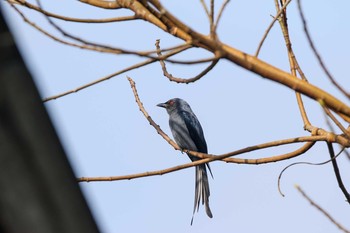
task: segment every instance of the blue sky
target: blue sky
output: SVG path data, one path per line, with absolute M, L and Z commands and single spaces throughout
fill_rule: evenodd
M 132 71 L 71 95 L 45 103 L 77 177 L 122 175 L 162 169 L 189 162 L 188 158 L 168 145 L 146 121 L 135 102 L 126 74 L 134 79 L 141 99 L 147 111 L 166 133 L 170 134 L 167 112 L 155 105 L 174 97 L 179 97 L 187 100 L 202 124 L 210 153 L 221 154 L 264 142 L 306 135 L 293 92 L 286 88 L 249 72 L 233 64 L 223 60 L 209 73 L 195 84 L 183 85 L 169 82 L 163 75 L 158 63 Z M 208 219 L 202 206 L 195 217 L 193 226 L 190 226 L 194 194 L 194 169 L 192 168 L 161 176 L 149 177 L 127 181 L 86 183 L 80 185 L 101 230 L 106 233 L 125 232 L 326 232 L 338 232 L 337 228 L 319 212 L 309 205 L 294 188 L 294 184 L 298 184 L 317 202 L 340 222 L 349 228 L 349 207 L 337 185 L 331 164 L 320 166 L 295 166 L 285 172 L 282 182 L 282 188 L 286 196 L 282 198 L 277 189 L 277 178 L 281 170 L 292 162 L 301 161 L 322 162 L 329 158 L 326 143 L 319 143 L 308 152 L 292 160 L 258 166 L 230 164 L 215 162 L 211 164 L 215 180 L 210 180 L 211 193 L 210 202 L 214 218 Z M 119 56 L 82 50 L 57 43 L 27 25 L 4 1 L 3 8 L 23 55 L 43 98 L 70 90 L 143 60 L 133 56 Z M 349 90 L 348 71 L 350 47 L 349 13 L 350 2 L 301 1 L 314 42 L 330 71 L 343 86 Z M 274 1 L 256 1 L 232 1 L 225 11 L 218 30 L 221 41 L 253 55 L 261 38 L 275 13 Z M 142 21 L 104 24 L 80 24 L 55 20 L 58 24 L 71 33 L 83 38 L 124 48 L 148 50 L 153 49 L 156 39 L 160 39 L 162 47 L 180 44 L 181 41 Z M 293 48 L 301 66 L 309 81 L 348 103 L 346 99 L 333 87 L 320 68 L 306 41 L 295 1 L 288 7 L 288 21 Z M 68 0 L 56 1 L 49 0 L 42 2 L 46 10 L 67 16 L 86 18 L 104 18 L 127 14 L 127 11 L 105 10 Z M 199 1 L 184 2 L 178 1 L 167 1 L 165 6 L 183 21 L 202 33 L 208 33 L 208 22 Z M 288 71 L 288 58 L 281 33 L 277 23 L 267 38 L 259 57 L 275 66 Z M 318 104 L 304 96 L 305 103 L 312 125 L 327 128 L 322 110 Z M 167 64 L 170 73 L 183 78 L 195 76 L 205 65 L 187 66 Z M 260 151 L 240 156 L 246 158 L 259 158 L 285 153 L 298 148 L 301 144 Z M 61 36 L 47 22 L 45 18 L 33 11 L 24 9 L 24 13 L 36 23 L 56 35 Z M 175 58 L 190 60 L 209 57 L 208 53 L 197 49 L 193 49 Z M 349 187 L 349 160 L 341 155 L 339 163 L 344 182 Z

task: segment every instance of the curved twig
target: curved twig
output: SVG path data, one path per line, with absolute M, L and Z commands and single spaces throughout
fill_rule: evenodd
M 198 80 L 208 73 L 211 69 L 213 69 L 218 62 L 219 60 L 219 58 L 215 57 L 212 61 L 212 63 L 200 73 L 194 77 L 192 78 L 187 78 L 187 79 L 175 77 L 167 71 L 166 66 L 164 60 L 159 59 L 159 64 L 160 62 L 162 69 L 164 77 L 165 76 L 171 81 L 173 81 L 179 83 L 186 83 L 186 84 L 197 81 Z M 155 45 L 157 49 L 157 54 L 158 56 L 162 56 L 162 55 L 159 44 L 160 42 L 160 40 L 158 39 L 155 44 Z
M 312 165 L 317 166 L 326 164 L 332 161 L 333 160 L 332 158 L 328 160 L 323 162 L 318 163 L 304 162 L 297 162 L 290 164 L 283 169 L 280 173 L 278 177 L 278 190 L 281 196 L 285 196 L 281 189 L 281 180 L 284 173 L 287 169 L 293 166 L 298 165 Z M 343 147 L 339 153 L 334 157 L 334 159 L 338 157 L 344 150 L 345 148 Z

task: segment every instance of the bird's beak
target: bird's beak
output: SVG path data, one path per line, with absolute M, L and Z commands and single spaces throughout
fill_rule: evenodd
M 159 107 L 166 108 L 167 106 L 167 104 L 165 103 L 161 103 L 156 105 Z

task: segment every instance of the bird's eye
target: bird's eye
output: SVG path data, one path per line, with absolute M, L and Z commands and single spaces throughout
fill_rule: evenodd
M 168 103 L 171 107 L 174 103 L 174 101 L 173 100 L 169 100 Z

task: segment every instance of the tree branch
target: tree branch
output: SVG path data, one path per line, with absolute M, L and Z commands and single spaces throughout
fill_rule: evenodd
M 218 57 L 215 57 L 210 65 L 206 68 L 200 73 L 194 77 L 192 78 L 187 78 L 187 79 L 175 77 L 167 71 L 166 66 L 164 60 L 159 59 L 159 62 L 162 68 L 163 74 L 166 77 L 171 81 L 173 81 L 179 83 L 186 83 L 186 84 L 197 81 L 198 80 L 208 73 L 208 72 L 214 68 L 217 63 L 218 63 L 219 59 Z M 162 55 L 159 44 L 160 42 L 160 40 L 158 39 L 155 44 L 157 49 L 157 54 L 160 58 Z
M 348 204 L 350 204 L 350 195 L 346 189 L 342 181 L 342 180 L 337 163 L 336 159 L 334 155 L 334 151 L 332 143 L 328 142 L 327 141 L 327 145 L 331 159 L 332 159 L 332 163 L 333 167 L 336 177 L 339 187 L 343 193 L 345 197 L 347 200 Z
M 125 16 L 117 17 L 102 19 L 85 19 L 69 17 L 64 16 L 52 13 L 45 10 L 40 7 L 34 5 L 24 0 L 16 0 L 16 2 L 30 9 L 32 9 L 41 13 L 47 16 L 59 19 L 66 21 L 81 23 L 105 23 L 114 22 L 127 21 L 140 19 L 135 15 L 131 16 Z
M 350 123 L 350 107 L 328 93 L 313 85 L 299 79 L 293 78 L 293 75 L 287 73 L 253 56 L 247 54 L 241 51 L 231 47 L 219 41 L 208 36 L 203 35 L 195 31 L 183 23 L 164 8 L 160 2 L 156 0 L 150 0 L 146 2 L 120 0 L 118 2 L 124 2 L 123 8 L 132 9 L 139 16 L 155 25 L 165 31 L 196 46 L 203 48 L 217 55 L 217 54 L 242 67 L 272 81 L 279 83 L 289 88 L 307 96 L 317 101 L 323 100 L 327 107 L 328 107 L 338 114 L 343 114 Z M 97 0 L 85 1 L 88 2 L 101 2 Z M 133 51 L 122 51 L 127 54 Z M 148 5 L 152 3 L 152 7 Z M 147 18 L 152 16 L 152 19 Z M 116 53 L 121 51 L 115 51 Z
M 149 59 L 145 61 L 126 68 L 99 79 L 76 88 L 72 90 L 71 90 L 43 99 L 43 102 L 47 102 L 56 99 L 63 97 L 67 95 L 72 94 L 97 84 L 101 82 L 106 81 L 116 76 L 132 70 L 138 68 L 142 67 L 155 62 L 158 59 Z M 162 59 L 165 59 L 186 50 L 192 46 L 188 45 L 185 45 L 185 46 L 177 48 L 163 56 L 162 55 Z
M 333 84 L 346 96 L 350 99 L 350 93 L 348 92 L 338 84 L 334 78 L 328 70 L 316 48 L 313 42 L 307 26 L 307 24 L 304 15 L 301 5 L 300 0 L 297 0 L 299 13 L 302 20 L 304 31 L 310 46 L 314 53 L 321 67 L 326 75 Z
M 285 196 L 283 192 L 282 193 L 281 184 L 282 176 L 286 170 L 293 166 L 298 165 L 309 165 L 318 166 L 326 164 L 332 161 L 332 160 L 337 158 L 341 153 L 345 151 L 345 150 L 344 146 L 341 150 L 335 157 L 323 162 L 318 163 L 304 162 L 297 162 L 290 164 L 283 169 L 280 173 L 278 179 L 278 190 L 281 195 L 282 196 L 284 197 Z
M 217 17 L 215 21 L 214 28 L 214 32 L 216 32 L 220 21 L 223 13 L 226 7 L 230 1 L 231 0 L 225 0 L 222 4 L 221 8 L 220 9 Z
M 272 28 L 275 22 L 280 16 L 284 11 L 288 5 L 291 1 L 292 0 L 288 0 L 283 6 L 277 13 L 266 30 L 260 42 L 259 43 L 258 47 L 256 51 L 255 55 L 257 58 L 264 42 L 267 37 L 267 36 Z
M 346 233 L 350 233 L 350 231 L 345 228 L 339 223 L 328 213 L 321 207 L 317 204 L 303 191 L 299 185 L 295 185 L 295 187 L 309 203 L 322 213 L 335 225 L 341 230 Z

